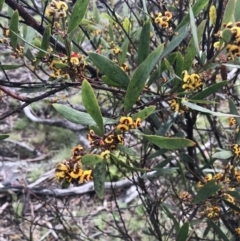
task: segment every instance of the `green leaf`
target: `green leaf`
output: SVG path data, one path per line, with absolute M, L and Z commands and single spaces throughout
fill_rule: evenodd
M 184 165 L 180 165 L 182 164 L 178 161 L 177 160 L 177 164 L 179 172 L 181 176 L 181 178 L 183 182 L 185 190 L 187 190 L 188 189 L 187 184 L 186 178 L 185 175 L 186 175 Z
M 93 3 L 93 12 L 94 20 L 98 23 L 100 23 L 100 20 L 99 11 L 95 2 L 94 0 Z
M 212 181 L 207 182 L 199 191 L 194 199 L 194 203 L 196 204 L 206 200 L 208 198 L 215 194 L 221 189 L 221 185 L 217 185 L 215 184 L 215 180 L 210 180 Z
M 103 161 L 104 161 L 103 157 L 99 156 L 101 155 L 93 154 L 87 154 L 83 156 L 81 160 L 82 164 L 85 165 L 92 165 L 92 166 Z
M 210 111 L 210 110 L 195 104 L 193 104 L 189 102 L 183 100 L 182 103 L 184 105 L 190 108 L 191 109 L 201 112 L 213 115 L 214 116 L 219 116 L 232 117 L 236 117 L 236 115 L 227 114 L 219 112 Z
M 239 12 L 240 6 L 240 0 L 236 0 L 236 4 L 234 14 L 235 21 L 239 21 L 240 19 L 240 10 Z
M 186 241 L 188 236 L 189 228 L 189 222 L 187 222 L 183 224 L 179 231 L 177 235 L 176 241 Z
M 134 73 L 132 78 L 128 86 L 125 97 L 124 102 L 124 108 L 127 113 L 130 110 L 137 100 L 144 87 L 146 81 L 156 64 L 159 59 L 164 47 L 165 46 L 161 45 L 153 51 L 138 67 Z
M 194 45 L 193 38 L 192 38 L 189 43 L 187 48 L 186 53 L 184 60 L 184 68 L 182 69 L 189 71 L 189 70 L 191 67 L 196 54 L 196 50 Z M 207 20 L 203 20 L 199 26 L 197 28 L 197 37 L 200 42 L 202 38 L 206 23 Z
M 0 141 L 5 139 L 9 137 L 9 135 L 0 135 Z
M 84 112 L 78 111 L 70 107 L 60 104 L 53 104 L 53 106 L 60 115 L 61 115 L 68 120 L 72 122 L 77 124 L 88 125 L 94 125 L 95 123 L 95 122 L 89 114 Z M 118 123 L 118 121 L 113 119 L 107 118 L 103 118 L 104 125 L 109 124 L 114 124 Z
M 119 61 L 119 65 L 121 65 L 125 62 L 127 54 L 129 43 L 129 38 L 128 40 L 127 36 L 123 42 L 122 47 L 121 45 L 121 49 L 122 51 L 120 55 L 119 53 L 119 59 L 118 57 Z
M 0 0 L 0 10 L 1 12 L 5 1 L 5 0 Z
M 152 105 L 147 107 L 146 107 L 142 110 L 141 110 L 137 113 L 132 116 L 133 119 L 136 120 L 138 118 L 142 119 L 140 120 L 142 121 L 146 119 L 148 117 L 155 111 L 156 107 L 157 106 Z
M 161 56 L 161 60 L 163 58 L 170 53 L 177 47 L 179 46 L 179 45 L 183 40 L 188 32 L 188 28 L 185 26 L 184 26 L 179 30 L 179 34 L 173 38 L 171 42 L 167 45 L 163 52 Z
M 145 169 L 134 167 L 128 165 L 117 157 L 115 155 L 111 154 L 110 153 L 112 161 L 125 168 L 131 171 L 143 172 L 142 173 L 153 171 L 150 169 Z
M 223 201 L 226 203 L 227 207 L 228 206 L 232 209 L 238 212 L 240 212 L 240 208 L 232 203 L 226 200 Z
M 93 170 L 93 176 L 94 188 L 97 195 L 100 199 L 103 199 L 104 195 L 104 190 L 106 175 L 106 167 L 107 163 L 104 161 L 99 163 L 98 163 Z
M 25 66 L 23 65 L 0 65 L 0 69 L 7 70 L 15 69 Z
M 153 168 L 156 169 L 160 169 L 164 167 L 172 161 L 173 159 L 174 158 L 170 157 L 162 161 Z M 168 150 L 162 149 L 160 150 L 159 150 L 150 156 L 149 156 L 148 160 L 149 160 L 158 156 L 165 154 L 167 151 Z
M 144 135 L 150 142 L 158 146 L 158 147 L 172 150 L 175 149 L 179 149 L 191 146 L 195 146 L 195 142 L 192 141 L 188 139 L 183 138 L 171 137 L 167 137 L 152 135 Z
M 238 191 L 226 191 L 226 193 L 227 193 L 234 197 L 238 199 L 240 199 L 240 192 Z
M 190 22 L 191 31 L 193 38 L 193 40 L 197 56 L 200 57 L 199 41 L 198 40 L 197 31 L 195 23 L 195 19 L 192 8 L 190 7 L 192 6 L 189 6 Z
M 180 160 L 184 162 L 185 163 L 195 163 L 194 159 L 188 155 L 184 153 L 183 153 L 179 154 L 179 156 Z
M 140 37 L 138 49 L 138 65 L 139 65 L 146 59 L 149 54 L 150 48 L 150 20 L 147 20 L 143 26 Z
M 174 82 L 174 86 L 178 86 L 180 84 L 181 80 L 178 78 L 181 78 L 184 64 L 184 59 L 181 53 L 179 52 L 177 52 L 176 62 L 176 66 L 175 75 L 178 77 L 175 77 Z
M 129 33 L 131 28 L 131 23 L 128 17 L 125 17 L 122 23 L 122 25 L 124 29 L 127 33 Z
M 205 6 L 209 3 L 209 0 L 197 0 L 192 9 L 193 10 L 193 14 L 194 16 L 199 15 L 197 14 L 201 12 L 199 11 L 202 11 Z M 179 29 L 190 21 L 190 19 L 189 12 L 183 19 L 179 25 L 177 27 L 175 31 L 178 31 Z
M 18 34 L 18 29 L 19 19 L 19 15 L 17 9 L 13 14 L 10 21 L 9 25 L 10 31 L 10 42 L 14 50 L 16 49 L 17 45 L 17 40 L 18 38 L 16 34 Z
M 68 28 L 68 33 L 72 32 L 75 28 L 76 29 L 81 22 L 87 10 L 88 4 L 89 4 L 89 0 L 77 0 L 75 4 L 69 21 Z
M 94 53 L 89 53 L 89 57 L 95 66 L 112 81 L 126 89 L 130 81 L 126 73 L 117 65 L 109 59 L 108 58 L 98 54 Z
M 238 111 L 233 101 L 231 101 L 233 100 L 229 98 L 228 100 L 229 102 L 229 106 L 230 112 L 231 114 L 239 116 Z M 238 125 L 240 125 L 240 117 L 235 117 L 236 120 Z
M 175 217 L 169 210 L 170 209 L 168 209 L 166 204 L 163 204 L 161 205 L 163 209 L 169 218 L 172 219 L 175 227 L 176 232 L 178 233 L 180 229 L 180 225 L 176 218 Z
M 213 85 L 212 85 L 209 87 L 196 94 L 196 95 L 191 98 L 191 100 L 201 100 L 211 95 L 211 94 L 215 94 L 218 90 L 222 89 L 226 84 L 227 86 L 228 81 L 224 81 L 217 83 Z
M 41 60 L 41 58 L 43 58 L 45 56 L 49 46 L 50 40 L 51 31 L 50 26 L 47 26 L 44 31 L 41 44 L 41 49 L 38 53 L 36 59 L 38 60 L 35 63 L 35 65 L 36 67 Z
M 129 148 L 126 146 L 119 144 L 117 144 L 117 149 L 121 152 L 127 155 L 137 157 L 138 156 L 136 152 L 130 148 Z
M 166 58 L 164 58 L 163 63 L 164 65 L 165 63 L 166 68 L 171 74 L 175 74 L 175 72 L 172 65 L 170 64 Z
M 167 121 L 161 123 L 159 128 L 157 130 L 156 134 L 159 136 L 165 136 L 168 131 L 174 122 L 178 115 L 178 114 L 176 111 L 174 114 L 168 117 Z
M 232 38 L 232 33 L 230 29 L 224 29 L 222 33 L 222 38 L 226 44 L 230 42 Z
M 212 155 L 212 158 L 219 159 L 224 159 L 222 160 L 227 159 L 233 156 L 233 153 L 230 151 L 223 150 L 223 151 L 216 152 L 216 153 Z
M 103 135 L 104 129 L 103 120 L 101 112 L 96 98 L 93 90 L 91 86 L 87 80 L 83 80 L 82 87 L 82 100 L 87 112 L 88 112 L 95 121 L 98 126 L 102 132 Z
M 100 130 L 98 126 L 94 125 L 89 125 L 89 130 L 93 130 L 96 135 L 101 136 L 102 134 L 102 130 Z
M 111 86 L 119 88 L 122 86 L 116 83 L 110 79 L 105 75 L 101 77 L 102 81 L 109 86 Z
M 225 22 L 227 24 L 229 22 L 235 22 L 233 18 L 234 16 L 235 7 L 236 3 L 236 0 L 229 0 L 227 3 L 226 8 L 225 6 L 224 14 L 222 20 L 222 27 Z
M 230 241 L 227 237 L 223 232 L 221 228 L 214 222 L 210 219 L 208 219 L 209 224 L 211 224 L 208 226 L 212 226 L 218 236 L 219 240 L 226 241 Z

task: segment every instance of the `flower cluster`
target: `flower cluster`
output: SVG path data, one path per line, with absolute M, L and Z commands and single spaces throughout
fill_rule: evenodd
M 191 91 L 197 90 L 201 90 L 202 88 L 203 83 L 202 80 L 199 75 L 195 73 L 191 74 L 187 74 L 189 73 L 185 70 L 184 72 L 183 70 L 183 80 L 182 89 L 187 90 L 185 91 L 193 90 Z
M 135 129 L 140 127 L 141 125 L 141 120 L 142 119 L 138 118 L 135 120 L 134 121 L 131 117 L 127 117 L 123 116 L 125 117 L 121 117 L 119 122 L 120 122 L 117 126 L 117 130 L 120 130 L 122 132 L 128 131 L 130 129 Z
M 81 145 L 77 145 L 79 146 L 73 148 L 71 157 L 68 159 L 64 159 L 63 162 L 57 164 L 55 171 L 55 174 L 58 181 L 61 182 L 65 181 L 65 182 L 70 184 L 71 183 L 76 185 L 81 184 L 85 181 L 88 181 L 92 179 L 92 170 L 83 170 L 82 164 L 81 161 L 82 156 L 85 154 L 84 151 L 83 147 Z
M 81 79 L 83 78 L 82 73 L 86 65 L 83 55 L 79 54 L 80 53 L 73 52 L 70 59 L 65 55 L 61 54 L 58 59 L 51 59 L 51 58 L 47 61 L 47 65 L 48 65 L 50 70 L 53 70 L 53 74 L 52 72 L 51 77 L 55 79 L 61 76 L 61 77 L 65 79 L 70 78 L 69 73 L 71 73 L 71 77 L 74 77 L 75 81 L 77 79 Z
M 164 15 L 161 13 L 157 13 L 155 18 L 154 21 L 157 24 L 162 28 L 165 29 L 169 27 L 169 22 L 172 18 L 172 13 L 168 11 L 167 10 L 164 14 Z
M 231 148 L 231 149 L 235 156 L 240 157 L 240 145 L 238 144 L 233 144 Z
M 130 68 L 128 64 L 124 63 L 119 67 L 125 72 L 128 73 L 130 72 Z
M 236 119 L 234 117 L 230 117 L 228 121 L 228 125 L 231 127 L 236 125 L 237 123 Z
M 120 48 L 112 42 L 110 46 L 111 48 L 112 53 L 115 55 L 117 55 L 121 53 L 122 52 L 121 48 Z
M 63 1 L 53 0 L 48 5 L 46 9 L 46 15 L 49 17 L 53 17 L 55 21 L 66 17 L 67 15 L 68 6 L 66 2 Z
M 188 111 L 189 110 L 188 107 L 187 107 L 181 103 L 181 101 L 174 98 L 175 99 L 172 99 L 169 103 L 170 106 L 172 111 L 177 112 L 179 112 L 180 114 L 184 114 L 183 113 Z
M 140 117 L 135 120 L 134 120 L 130 117 L 121 117 L 119 123 L 119 124 L 112 129 L 107 133 L 106 133 L 102 136 L 97 135 L 93 130 L 90 130 L 89 134 L 87 136 L 88 139 L 92 149 L 98 149 L 96 150 L 103 158 L 107 159 L 109 154 L 110 154 L 110 151 L 116 150 L 118 144 L 123 145 L 124 145 L 124 141 L 123 132 L 140 127 L 141 123 Z
M 117 144 L 125 145 L 124 144 L 124 139 L 122 135 L 120 134 L 115 133 L 111 132 L 108 134 L 106 134 L 102 137 L 99 136 L 92 130 L 91 129 L 87 137 L 92 148 L 99 148 L 104 151 L 107 150 L 114 150 L 117 148 Z
M 213 220 L 214 221 L 219 221 L 221 212 L 221 207 L 217 205 L 211 205 L 207 206 L 204 210 L 205 211 L 200 212 L 201 216 L 208 217 L 208 218 Z
M 199 189 L 203 188 L 205 184 L 211 181 L 214 181 L 216 185 L 220 183 L 221 187 L 218 192 L 213 195 L 207 199 L 203 204 L 202 202 L 202 207 L 201 207 L 204 211 L 200 212 L 201 216 L 207 217 L 213 220 L 214 221 L 218 221 L 221 216 L 225 211 L 220 208 L 222 201 L 227 201 L 232 204 L 238 207 L 239 209 L 240 204 L 240 200 L 237 198 L 231 195 L 231 192 L 236 190 L 234 189 L 240 185 L 240 171 L 238 168 L 231 165 L 227 165 L 222 173 L 216 173 L 215 175 L 209 174 L 205 176 L 203 180 L 198 182 L 197 185 L 198 189 Z M 234 215 L 239 215 L 239 212 L 229 207 L 229 213 L 231 213 Z
M 239 236 L 240 234 L 240 227 L 239 227 L 235 229 L 236 234 Z
M 233 60 L 235 56 L 238 57 L 240 57 L 240 22 L 236 22 L 234 25 L 232 22 L 227 23 L 229 24 L 224 24 L 224 28 L 227 29 L 229 29 L 231 31 L 232 35 L 230 42 L 227 44 L 226 48 L 227 52 L 227 56 L 229 60 Z M 214 48 L 218 49 L 216 50 L 220 49 L 220 41 L 218 41 L 214 43 Z M 223 32 L 224 31 L 218 31 L 218 33 L 216 35 L 217 37 L 222 38 Z
M 10 32 L 9 28 L 6 28 L 2 27 L 2 33 L 4 38 L 0 39 L 0 43 L 4 44 L 8 44 L 8 40 L 10 36 Z
M 10 45 L 10 40 L 9 42 L 10 36 L 10 29 L 3 27 L 0 25 L 2 28 L 3 37 L 4 38 L 0 39 L 0 44 L 4 44 L 8 47 L 12 47 Z M 13 58 L 19 59 L 17 58 L 22 58 L 24 55 L 24 47 L 19 45 L 18 43 L 16 47 L 13 51 L 15 51 L 10 54 L 13 56 L 15 57 Z

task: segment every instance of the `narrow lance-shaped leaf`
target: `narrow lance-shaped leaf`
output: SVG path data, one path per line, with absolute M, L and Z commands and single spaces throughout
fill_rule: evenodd
M 190 99 L 193 100 L 201 100 L 211 95 L 212 94 L 216 93 L 216 92 L 224 87 L 228 82 L 227 81 L 224 81 L 217 83 L 205 89 L 198 93 Z
M 97 164 L 96 165 L 93 171 L 93 175 L 94 179 L 93 178 L 94 184 L 94 188 L 97 195 L 101 200 L 104 196 L 104 190 L 106 175 L 106 161 L 103 161 Z
M 17 38 L 18 38 L 16 34 L 18 34 L 18 29 L 19 19 L 19 15 L 17 9 L 13 14 L 11 18 L 9 26 L 10 30 L 10 41 L 13 48 L 14 49 L 16 49 L 17 45 Z
M 37 58 L 36 56 L 37 61 L 35 62 L 35 66 L 39 63 L 42 57 L 44 57 L 49 46 L 50 41 L 50 37 L 51 31 L 50 26 L 47 26 L 44 31 L 41 44 L 41 49 L 38 53 Z
M 192 9 L 193 11 L 194 16 L 196 16 L 209 2 L 209 0 L 197 0 Z M 177 27 L 175 31 L 178 31 L 179 29 L 190 21 L 190 17 L 188 13 L 183 19 L 179 25 Z
M 214 180 L 212 180 L 210 181 L 203 186 L 199 191 L 194 199 L 194 203 L 196 204 L 206 200 L 208 198 L 215 194 L 221 187 L 221 185 L 216 185 Z
M 189 7 L 190 21 L 191 31 L 193 38 L 193 40 L 197 56 L 200 58 L 200 54 L 199 43 L 198 39 L 196 26 L 195 23 L 195 19 L 192 8 L 191 7 L 190 5 Z
M 126 73 L 117 65 L 109 59 L 108 58 L 98 54 L 94 53 L 89 53 L 89 57 L 95 66 L 112 81 L 126 89 L 130 81 Z
M 0 0 L 0 10 L 1 12 L 5 1 L 5 0 Z
M 139 42 L 138 51 L 138 65 L 139 65 L 146 59 L 149 54 L 150 46 L 150 20 L 149 20 L 147 21 L 146 21 L 142 29 Z
M 84 106 L 85 107 L 87 112 L 89 113 L 96 123 L 102 132 L 103 135 L 104 129 L 103 120 L 101 112 L 96 98 L 93 90 L 91 86 L 87 80 L 84 80 L 82 84 L 82 98 Z
M 184 60 L 184 70 L 189 70 L 190 67 L 191 69 L 192 63 L 195 57 L 196 51 L 193 40 L 193 38 L 192 38 L 189 43 L 187 48 L 186 53 Z M 197 36 L 199 41 L 201 41 L 201 37 L 202 38 L 206 23 L 206 20 L 203 20 L 199 26 L 197 28 Z
M 183 69 L 184 61 L 184 59 L 181 53 L 179 52 L 177 52 L 176 63 L 176 70 L 175 74 L 176 76 L 174 80 L 174 86 L 179 86 L 181 81 L 182 80 L 178 78 L 181 78 Z
M 25 66 L 23 65 L 0 65 L 0 69 L 7 70 L 15 69 Z
M 230 113 L 234 115 L 239 115 L 238 111 L 233 101 L 231 101 L 233 100 L 229 98 L 228 102 L 229 100 L 229 105 Z M 236 117 L 238 118 L 235 118 L 239 126 L 240 124 L 240 117 Z
M 163 204 L 162 203 L 162 207 L 163 209 L 166 213 L 169 218 L 172 219 L 175 227 L 176 232 L 179 232 L 180 228 L 180 227 L 179 223 L 175 217 L 176 216 L 172 214 L 167 207 L 167 205 Z
M 232 151 L 223 150 L 223 151 L 216 152 L 216 153 L 212 155 L 212 158 L 221 159 L 227 159 L 233 156 L 234 155 Z
M 68 33 L 72 32 L 75 28 L 76 29 L 81 22 L 86 12 L 89 2 L 89 0 L 77 0 L 73 9 L 70 19 L 68 27 Z
M 137 100 L 144 87 L 146 81 L 149 76 L 150 73 L 155 66 L 157 62 L 159 59 L 164 47 L 165 46 L 161 45 L 151 53 L 144 62 L 140 65 L 139 66 L 134 73 L 132 78 L 128 86 L 125 97 L 124 102 L 124 108 L 127 113 L 130 110 Z
M 189 228 L 189 223 L 187 222 L 183 224 L 179 231 L 177 235 L 176 241 L 186 241 L 188 236 Z
M 146 107 L 142 110 L 141 110 L 137 113 L 132 116 L 133 120 L 134 119 L 140 118 L 142 121 L 152 114 L 155 110 L 156 108 L 156 106 L 152 106 L 154 105 Z
M 229 0 L 227 3 L 226 8 L 225 8 L 223 17 L 222 22 L 222 26 L 224 23 L 228 24 L 226 23 L 234 21 L 234 14 L 236 2 L 236 0 Z M 238 21 L 238 19 L 235 20 Z
M 186 101 L 182 101 L 182 104 L 190 108 L 191 109 L 201 112 L 213 115 L 214 116 L 218 116 L 233 117 L 238 117 L 240 116 L 236 115 L 227 114 L 219 112 L 215 112 L 200 106 Z
M 60 115 L 61 115 L 68 120 L 72 122 L 77 124 L 88 125 L 92 125 L 96 124 L 92 117 L 87 113 L 79 111 L 76 110 L 70 107 L 60 104 L 53 104 L 53 106 Z M 104 125 L 109 124 L 116 124 L 118 121 L 114 119 L 107 118 L 103 118 Z
M 179 31 L 178 35 L 173 38 L 171 42 L 167 45 L 163 52 L 162 51 L 161 59 L 163 58 L 173 51 L 175 48 L 179 46 L 179 45 L 183 40 L 188 32 L 188 28 L 185 26 L 183 26 Z
M 195 142 L 192 141 L 188 139 L 173 137 L 167 137 L 152 135 L 144 135 L 150 142 L 161 148 L 169 149 L 173 150 L 174 149 L 179 149 L 191 146 L 195 146 Z
M 122 65 L 126 60 L 127 53 L 129 44 L 129 40 L 126 36 L 125 39 L 126 40 L 124 40 L 122 45 L 121 48 L 122 51 L 120 55 L 119 53 L 118 59 L 119 61 L 119 65 Z
M 236 0 L 235 10 L 234 15 L 235 21 L 238 21 L 240 18 L 240 10 L 239 12 L 240 6 L 240 0 Z
M 210 225 L 208 226 L 212 226 L 214 229 L 219 238 L 219 240 L 226 241 L 230 241 L 230 239 L 226 236 L 218 225 L 210 219 L 208 221 Z

